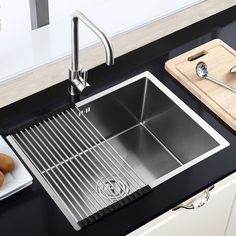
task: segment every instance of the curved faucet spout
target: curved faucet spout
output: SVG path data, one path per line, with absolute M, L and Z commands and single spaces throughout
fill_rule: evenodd
M 69 79 L 72 84 L 71 83 L 70 88 L 69 90 L 71 95 L 75 95 L 76 94 L 75 87 L 77 90 L 77 92 L 81 92 L 90 85 L 87 82 L 87 71 L 85 74 L 84 69 L 80 68 L 79 61 L 79 20 L 80 20 L 99 37 L 103 44 L 105 49 L 106 55 L 106 64 L 110 66 L 114 64 L 114 60 L 113 49 L 112 44 L 108 36 L 102 31 L 92 22 L 81 12 L 79 11 L 75 11 L 72 16 L 71 26 L 72 28 L 72 57 L 71 68 L 69 68 Z
M 76 51 L 75 53 L 79 54 L 79 48 L 78 25 L 78 21 L 80 20 L 90 29 L 99 37 L 103 44 L 105 49 L 106 55 L 106 64 L 109 65 L 109 66 L 114 64 L 113 48 L 112 45 L 111 41 L 107 35 L 101 30 L 92 22 L 81 12 L 77 10 L 77 11 L 74 12 L 72 16 L 72 47 L 75 46 L 76 46 Z M 77 42 L 77 45 L 73 45 L 76 44 Z

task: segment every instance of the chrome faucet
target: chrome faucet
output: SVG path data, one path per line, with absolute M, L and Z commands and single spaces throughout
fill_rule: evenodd
M 69 69 L 69 79 L 70 83 L 69 88 L 69 93 L 73 96 L 77 94 L 81 94 L 84 90 L 90 86 L 88 82 L 87 81 L 88 75 L 88 71 L 87 70 L 82 68 L 79 63 L 79 19 L 98 36 L 102 42 L 104 46 L 106 54 L 106 64 L 110 66 L 114 64 L 113 48 L 110 40 L 106 34 L 102 31 L 93 23 L 81 12 L 79 11 L 75 11 L 72 17 L 71 25 L 72 29 L 72 59 L 71 66 Z

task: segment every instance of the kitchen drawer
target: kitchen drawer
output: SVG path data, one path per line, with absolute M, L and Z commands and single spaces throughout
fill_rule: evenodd
M 136 230 L 129 234 L 129 236 L 191 236 L 198 236 L 202 235 L 209 236 L 224 236 L 226 231 L 228 221 L 230 220 L 231 215 L 231 211 L 233 208 L 234 199 L 236 191 L 236 172 L 230 176 L 217 183 L 214 188 L 210 191 L 210 195 L 209 199 L 206 204 L 196 209 L 183 209 L 181 208 L 175 211 L 171 210 Z M 203 197 L 204 193 L 200 193 L 182 204 L 187 205 L 200 198 Z M 236 231 L 232 234 L 232 232 L 228 235 L 231 235 L 236 235 Z M 230 231 L 233 231 L 233 228 L 231 227 Z

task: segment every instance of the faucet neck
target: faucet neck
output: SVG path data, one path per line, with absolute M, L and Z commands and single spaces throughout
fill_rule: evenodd
M 78 71 L 79 69 L 79 18 L 77 17 L 73 17 L 71 23 L 71 31 L 72 35 L 71 39 L 72 55 L 71 70 L 74 71 Z
M 71 66 L 69 69 L 69 79 L 72 84 L 74 85 L 70 85 L 75 87 L 80 92 L 82 92 L 85 87 L 89 86 L 90 85 L 86 82 L 87 78 L 87 71 L 85 74 L 84 70 L 80 67 L 79 60 L 79 20 L 80 20 L 99 37 L 103 44 L 105 49 L 106 55 L 106 64 L 110 66 L 114 64 L 114 60 L 112 43 L 111 42 L 108 36 L 102 31 L 92 22 L 82 13 L 79 11 L 75 11 L 72 17 L 71 26 L 72 35 L 71 39 L 72 49 L 72 59 Z M 73 90 L 75 89 L 71 89 L 69 90 Z M 75 94 L 70 93 L 73 95 Z

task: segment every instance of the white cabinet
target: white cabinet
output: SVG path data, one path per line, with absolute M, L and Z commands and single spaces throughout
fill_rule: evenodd
M 236 194 L 235 192 L 234 202 L 230 216 L 229 221 L 227 227 L 225 236 L 235 236 L 236 234 Z
M 236 216 L 236 205 L 235 201 L 236 187 L 236 173 L 215 184 L 215 189 L 210 191 L 210 197 L 207 203 L 203 206 L 197 209 L 179 209 L 175 211 L 171 210 L 150 222 L 140 228 L 129 234 L 129 236 L 199 236 L 236 236 L 236 228 L 235 224 Z M 188 204 L 199 198 L 202 193 L 194 197 L 184 203 L 184 205 Z

